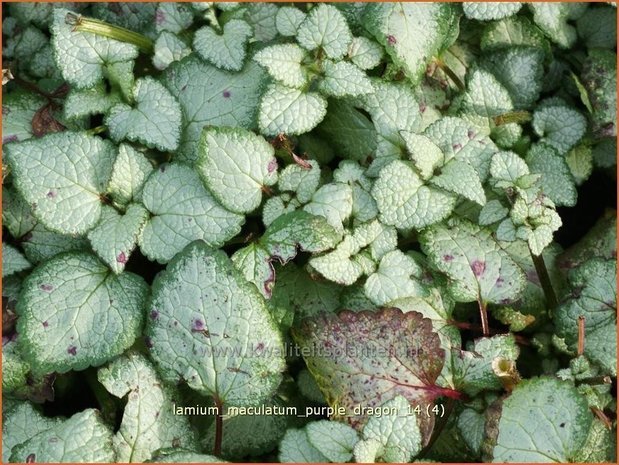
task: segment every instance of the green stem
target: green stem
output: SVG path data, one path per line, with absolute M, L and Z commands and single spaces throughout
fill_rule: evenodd
M 74 25 L 74 31 L 87 32 L 103 36 L 123 42 L 132 44 L 138 47 L 143 53 L 152 53 L 153 49 L 153 43 L 151 39 L 139 33 L 95 19 L 82 17 L 73 13 L 68 13 L 65 20 L 67 24 Z
M 217 408 L 217 412 L 215 420 L 215 441 L 214 445 L 213 454 L 218 457 L 221 455 L 221 451 L 223 438 L 223 406 L 221 401 L 217 398 L 215 398 L 214 401 Z
M 483 337 L 489 337 L 490 333 L 488 318 L 487 311 L 487 304 L 480 299 L 482 298 L 478 298 L 478 303 L 480 312 L 482 331 Z
M 512 123 L 525 123 L 531 120 L 532 117 L 530 113 L 526 111 L 513 111 L 494 117 L 494 122 L 496 126 L 506 125 Z
M 455 73 L 444 61 L 437 57 L 433 60 L 439 69 L 440 68 L 454 83 L 461 91 L 465 91 L 465 87 L 463 83 L 460 79 Z
M 100 126 L 95 127 L 88 130 L 86 132 L 91 135 L 95 135 L 100 134 L 106 131 L 107 129 L 108 128 L 104 125 L 100 125 Z
M 538 257 L 529 249 L 535 268 L 537 274 L 546 299 L 546 301 L 549 311 L 549 316 L 551 315 L 551 311 L 559 304 L 553 287 L 550 278 L 542 253 Z

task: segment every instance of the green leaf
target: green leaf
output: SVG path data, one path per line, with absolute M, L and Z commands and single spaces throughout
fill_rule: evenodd
M 18 92 L 14 92 L 3 95 L 2 108 L 2 140 L 3 146 L 13 143 L 29 139 L 33 136 L 32 122 L 33 118 L 38 110 L 45 106 L 46 102 L 44 98 L 35 94 Z
M 532 125 L 537 135 L 540 136 L 542 141 L 547 143 L 555 148 L 562 155 L 566 154 L 584 135 L 586 128 L 586 120 L 580 113 L 571 108 L 561 104 L 551 104 L 542 107 L 534 112 Z
M 327 222 L 338 231 L 342 232 L 344 228 L 343 224 L 350 216 L 352 212 L 353 200 L 353 193 L 351 187 L 347 184 L 336 182 L 332 182 L 321 187 L 313 194 L 311 201 L 304 206 L 304 210 L 314 215 L 322 216 L 327 219 Z
M 368 422 L 367 410 L 362 410 L 361 415 L 352 413 L 355 406 L 363 408 L 377 407 L 399 395 L 404 396 L 410 404 L 428 406 L 444 392 L 434 384 L 444 364 L 444 351 L 440 347 L 439 336 L 432 331 L 431 322 L 415 311 L 404 313 L 398 309 L 388 308 L 375 312 L 356 312 L 344 311 L 336 315 L 323 315 L 306 321 L 298 328 L 293 330 L 293 336 L 301 347 L 306 363 L 330 405 L 337 405 L 346 409 L 347 413 L 342 419 L 336 412 L 331 419 L 345 421 L 358 429 Z M 421 434 L 424 444 L 432 430 L 428 417 L 419 417 Z M 367 358 L 352 355 L 359 353 L 368 354 L 373 363 L 366 363 Z M 419 347 L 424 347 L 421 352 L 411 348 L 411 340 Z
M 452 355 L 452 366 L 454 381 L 457 388 L 472 396 L 476 396 L 479 392 L 493 390 L 498 391 L 502 389 L 501 381 L 493 369 L 493 363 L 497 360 L 515 362 L 519 356 L 520 350 L 512 334 L 508 334 L 476 339 L 465 351 Z
M 315 463 L 326 462 L 328 459 L 315 447 L 310 442 L 306 430 L 289 429 L 286 433 L 280 444 L 279 451 L 279 460 L 283 463 Z
M 124 139 L 145 144 L 149 147 L 158 149 L 162 151 L 172 151 L 178 147 L 181 127 L 181 109 L 179 104 L 176 100 L 164 86 L 150 77 L 145 77 L 136 81 L 132 94 L 136 102 L 135 109 L 125 104 L 119 104 L 111 108 L 105 120 L 112 138 L 117 142 Z
M 267 47 L 261 50 L 254 56 L 254 60 L 267 69 L 267 70 L 272 77 L 288 87 L 299 88 L 305 85 L 308 78 L 304 69 L 301 63 L 307 54 L 302 48 L 295 44 L 280 44 Z
M 121 102 L 121 96 L 116 92 L 107 93 L 103 83 L 99 83 L 93 87 L 82 89 L 79 88 L 70 90 L 64 103 L 64 117 L 68 119 L 78 119 L 86 116 L 98 114 L 106 114 L 110 108 Z
M 148 212 L 141 204 L 130 204 L 123 215 L 119 214 L 113 207 L 104 206 L 99 224 L 88 233 L 88 237 L 95 252 L 116 274 L 122 273 L 131 255 L 137 244 L 138 238 L 149 216 Z
M 542 2 L 538 3 L 530 3 L 529 6 L 533 13 L 533 20 L 546 36 L 563 48 L 569 48 L 573 45 L 577 38 L 576 29 L 567 22 L 569 18 L 571 5 L 564 3 L 559 3 Z
M 482 209 L 479 216 L 479 224 L 482 226 L 486 226 L 497 222 L 503 219 L 508 215 L 509 211 L 499 200 L 494 199 L 487 202 Z
M 548 145 L 541 143 L 532 146 L 529 150 L 527 155 L 526 162 L 532 174 L 541 174 L 540 181 L 542 189 L 547 196 L 558 206 L 572 206 L 576 205 L 577 197 L 577 192 L 573 177 L 567 164 L 565 157 L 559 155 L 555 149 Z
M 297 40 L 301 46 L 310 51 L 320 48 L 325 52 L 327 56 L 333 59 L 340 59 L 347 53 L 349 44 L 352 40 L 352 36 L 345 18 L 339 10 L 332 5 L 324 4 L 319 4 L 315 8 L 314 7 L 300 25 L 297 34 Z
M 246 45 L 253 32 L 251 27 L 245 20 L 233 19 L 223 25 L 223 34 L 218 34 L 213 28 L 206 26 L 198 30 L 194 35 L 193 48 L 202 58 L 210 62 L 220 68 L 231 71 L 240 71 L 243 67 L 246 54 Z
M 284 214 L 294 211 L 300 206 L 300 202 L 290 194 L 284 193 L 267 199 L 262 208 L 262 221 L 267 228 L 275 219 Z
M 391 163 L 381 170 L 379 176 L 372 189 L 372 195 L 376 201 L 380 214 L 379 218 L 383 223 L 394 226 L 400 229 L 420 229 L 444 219 L 451 213 L 455 205 L 456 197 L 431 186 L 425 185 L 414 169 L 412 163 L 398 160 Z
M 159 70 L 164 70 L 174 62 L 179 61 L 191 54 L 191 49 L 184 42 L 171 32 L 163 31 L 157 38 L 154 45 L 153 65 Z M 161 5 L 168 5 L 166 2 Z
M 362 435 L 365 441 L 376 441 L 381 445 L 375 458 L 386 463 L 407 463 L 422 450 L 422 433 L 419 428 L 417 415 L 411 412 L 409 401 L 404 397 L 399 395 L 380 406 L 390 413 L 385 415 L 371 416 L 363 430 Z
M 593 124 L 593 130 L 604 136 L 616 136 L 616 129 L 617 123 L 616 118 L 617 98 L 616 93 L 617 79 L 617 75 L 615 55 L 611 51 L 601 50 L 592 50 L 584 63 L 581 76 L 593 108 L 592 120 Z
M 296 36 L 299 27 L 306 17 L 306 14 L 297 8 L 290 6 L 284 6 L 278 9 L 276 17 L 276 28 L 280 35 L 288 37 Z
M 266 307 L 264 300 L 255 287 L 246 281 L 224 252 L 211 250 L 197 241 L 177 255 L 155 280 L 146 331 L 152 355 L 164 380 L 176 382 L 183 378 L 192 389 L 212 396 L 227 406 L 257 405 L 271 396 L 279 384 L 284 366 L 282 339 Z M 179 298 L 185 303 L 178 307 Z
M 374 68 L 380 64 L 384 54 L 383 48 L 377 43 L 365 37 L 354 37 L 348 49 L 348 56 L 353 63 L 363 70 L 369 70 Z
M 2 350 L 2 391 L 4 396 L 11 397 L 17 391 L 28 385 L 28 375 L 30 371 L 30 366 L 23 360 L 17 346 L 17 341 L 3 341 Z M 2 286 L 6 285 L 6 279 Z M 5 292 L 3 288 L 3 297 Z M 10 448 L 8 452 L 10 453 Z
M 525 161 L 513 152 L 498 152 L 492 159 L 490 173 L 497 186 L 502 187 L 514 186 L 522 178 L 530 174 L 529 169 Z
M 29 402 L 19 402 L 16 406 L 10 409 L 5 406 L 3 410 L 2 449 L 2 459 L 3 463 L 9 463 L 9 459 L 13 448 L 35 436 L 56 426 L 62 424 L 62 420 L 58 418 L 51 418 L 44 416 Z
M 162 262 L 167 262 L 194 240 L 201 240 L 214 247 L 218 247 L 239 233 L 244 220 L 243 216 L 229 211 L 222 207 L 205 188 L 197 173 L 187 166 L 180 164 L 171 164 L 163 166 L 149 177 L 144 187 L 142 196 L 144 205 L 152 215 L 144 227 L 139 243 L 143 253 L 150 258 Z
M 66 372 L 72 369 L 77 370 L 100 365 L 118 355 L 131 346 L 141 330 L 143 319 L 143 308 L 148 291 L 148 287 L 141 277 L 130 273 L 115 276 L 94 256 L 83 253 L 72 253 L 58 256 L 37 267 L 25 282 L 17 307 L 17 312 L 20 316 L 17 325 L 24 357 L 31 365 L 34 373 Z
M 246 213 L 255 210 L 261 203 L 263 190 L 268 186 L 274 185 L 277 180 L 277 161 L 274 156 L 274 149 L 265 139 L 246 130 L 235 128 L 212 128 L 204 131 L 199 149 L 199 159 L 197 165 L 197 170 L 208 188 L 223 206 L 236 213 Z
M 157 451 L 153 457 L 149 462 L 154 463 L 224 463 L 226 462 L 212 455 L 202 454 L 177 448 L 165 448 Z
M 25 270 L 31 268 L 31 264 L 22 254 L 18 249 L 11 245 L 3 242 L 2 245 L 2 278 L 4 278 L 11 275 Z
M 438 55 L 441 50 L 451 44 L 446 42 L 447 38 L 451 36 L 453 28 L 457 28 L 454 23 L 457 17 L 452 6 L 448 4 L 438 3 L 429 5 L 403 2 L 399 3 L 371 4 L 367 7 L 364 19 L 366 27 L 386 50 L 396 65 L 403 68 L 407 76 L 414 84 L 418 83 L 425 71 L 427 65 L 431 58 Z
M 259 124 L 261 132 L 268 136 L 275 136 L 281 133 L 292 135 L 298 135 L 308 132 L 319 124 L 326 114 L 327 102 L 322 96 L 313 92 L 304 92 L 300 90 L 274 84 L 268 88 L 261 101 L 259 117 Z
M 497 20 L 512 16 L 518 12 L 522 7 L 522 3 L 518 2 L 503 3 L 493 2 L 464 2 L 463 7 L 464 13 L 468 19 L 474 19 L 482 21 Z
M 468 113 L 490 119 L 505 114 L 513 109 L 513 104 L 510 96 L 508 92 L 491 73 L 481 69 L 474 69 L 470 75 L 467 84 L 467 91 L 464 95 L 462 106 L 464 113 Z M 489 126 L 493 123 L 489 122 Z
M 540 29 L 535 26 L 527 17 L 521 16 L 513 16 L 498 21 L 489 23 L 484 29 L 480 43 L 482 50 L 487 51 L 506 49 L 516 46 L 524 45 L 534 47 L 549 52 L 550 48 Z
M 194 57 L 190 57 L 172 65 L 166 71 L 163 82 L 180 104 L 183 116 L 181 142 L 177 156 L 180 160 L 195 161 L 199 141 L 204 126 L 227 126 L 251 129 L 255 127 L 258 107 L 267 75 L 259 65 L 250 61 L 241 72 L 234 74 L 220 70 Z
M 122 462 L 143 462 L 151 458 L 155 451 L 164 447 L 181 447 L 192 449 L 196 447 L 197 443 L 190 425 L 188 417 L 175 415 L 173 408 L 175 398 L 178 394 L 169 386 L 162 384 L 151 362 L 144 356 L 136 352 L 129 352 L 115 360 L 98 371 L 98 381 L 114 396 L 120 398 L 127 397 L 120 427 L 113 437 L 113 446 L 116 453 L 116 460 Z
M 616 15 L 616 7 L 601 5 L 596 8 L 589 8 L 577 21 L 577 29 L 579 37 L 583 39 L 588 49 L 600 48 L 609 49 L 613 49 L 616 45 L 617 36 Z
M 320 451 L 330 462 L 341 463 L 349 461 L 352 457 L 352 451 L 359 438 L 356 431 L 346 424 L 325 420 L 309 423 L 306 427 L 307 436 L 310 443 Z
M 492 428 L 493 443 L 486 460 L 500 462 L 555 462 L 562 463 L 572 461 L 586 441 L 593 417 L 584 398 L 570 383 L 552 378 L 538 378 L 521 382 L 507 399 L 502 402 L 500 418 L 492 420 Z
M 313 195 L 316 191 L 320 182 L 320 177 L 321 171 L 318 163 L 314 160 L 307 160 L 308 168 L 297 164 L 292 164 L 285 167 L 279 175 L 278 184 L 279 191 L 291 192 L 295 192 L 297 200 L 302 203 L 306 203 L 310 201 Z
M 42 138 L 8 145 L 5 152 L 8 163 L 11 166 L 17 188 L 27 202 L 37 206 L 33 210 L 34 216 L 50 229 L 63 233 L 74 234 L 84 233 L 96 224 L 101 214 L 101 205 L 100 194 L 105 191 L 116 155 L 114 147 L 110 142 L 81 133 L 63 132 L 48 135 Z
M 48 462 L 114 462 L 116 458 L 112 445 L 112 431 L 102 420 L 98 411 L 94 409 L 88 409 L 74 415 L 69 419 L 35 435 L 30 437 L 24 442 L 13 447 L 10 458 L 10 462 L 20 462 L 24 463 L 28 461 Z
M 110 180 L 107 191 L 113 198 L 117 202 L 124 205 L 132 201 L 140 201 L 144 183 L 153 170 L 153 166 L 144 155 L 135 150 L 133 147 L 127 144 L 120 144 L 118 155 L 114 163 Z
M 53 12 L 53 22 L 50 28 L 51 32 L 51 42 L 54 49 L 55 60 L 65 80 L 81 89 L 91 87 L 101 80 L 108 72 L 110 66 L 120 63 L 133 61 L 138 55 L 138 48 L 134 45 L 122 42 L 92 33 L 76 31 L 74 25 L 70 24 L 70 18 L 78 15 L 65 9 L 59 8 Z
M 33 263 L 38 263 L 46 260 L 60 253 L 72 251 L 86 250 L 90 250 L 90 245 L 87 239 L 80 236 L 59 234 L 51 231 L 46 228 L 39 223 L 27 235 L 22 243 L 22 246 L 29 261 Z
M 482 206 L 486 203 L 486 196 L 480 179 L 478 174 L 474 168 L 466 162 L 455 159 L 453 159 L 442 167 L 439 175 L 434 177 L 430 180 L 431 184 L 453 193 L 457 194 Z
M 188 28 L 193 22 L 194 16 L 189 6 L 181 3 L 171 3 L 163 2 L 158 4 L 155 14 L 155 27 L 157 32 L 167 31 L 171 33 L 177 34 Z
M 457 425 L 458 431 L 469 449 L 479 456 L 482 443 L 484 437 L 485 421 L 484 415 L 471 408 L 465 408 L 460 414 L 457 419 Z
M 280 216 L 270 224 L 260 241 L 237 251 L 232 257 L 234 263 L 243 273 L 246 279 L 254 284 L 266 298 L 270 298 L 272 289 L 275 282 L 275 273 L 272 263 L 276 258 L 281 264 L 286 264 L 296 256 L 298 249 L 305 252 L 318 253 L 323 252 L 334 247 L 342 236 L 322 217 L 312 215 L 304 211 L 298 210 Z
M 276 23 L 276 17 L 279 7 L 271 3 L 246 3 L 247 12 L 244 18 L 252 27 L 254 32 L 253 38 L 257 41 L 262 42 L 269 42 L 276 38 L 277 34 Z M 225 5 L 225 1 L 224 3 L 220 3 L 220 5 Z
M 420 281 L 422 270 L 412 257 L 403 253 L 399 250 L 394 250 L 385 254 L 382 258 L 376 272 L 368 277 L 365 284 L 365 294 L 374 304 L 379 306 L 384 305 L 396 299 L 413 296 L 419 296 L 425 294 L 424 287 Z
M 440 224 L 424 230 L 420 237 L 422 247 L 435 267 L 450 277 L 450 289 L 456 301 L 467 302 L 477 301 L 495 303 L 506 303 L 517 299 L 522 291 L 525 283 L 525 277 L 521 269 L 497 243 L 490 230 L 481 228 L 465 220 L 452 219 L 446 224 Z
M 324 94 L 335 97 L 356 96 L 367 94 L 373 92 L 373 87 L 370 80 L 363 71 L 354 64 L 342 61 L 336 62 L 326 61 L 323 66 L 325 74 L 324 79 L 320 85 L 320 89 Z
M 575 350 L 578 340 L 578 317 L 585 317 L 585 355 L 602 368 L 604 372 L 616 376 L 617 353 L 616 328 L 617 321 L 616 310 L 616 264 L 614 260 L 605 260 L 598 258 L 593 258 L 571 271 L 568 276 L 571 291 L 556 310 L 556 322 L 557 334 L 564 338 L 570 350 Z

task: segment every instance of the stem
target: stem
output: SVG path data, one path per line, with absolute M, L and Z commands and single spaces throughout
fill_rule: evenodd
M 530 113 L 526 111 L 513 111 L 494 117 L 494 122 L 496 126 L 499 126 L 511 123 L 525 123 L 531 120 L 532 117 Z
M 73 13 L 68 13 L 65 20 L 67 24 L 74 25 L 74 31 L 87 32 L 103 36 L 123 42 L 132 44 L 136 46 L 145 53 L 151 53 L 153 50 L 153 44 L 152 40 L 145 36 L 136 32 L 95 19 L 82 17 Z
M 100 125 L 100 126 L 95 127 L 88 130 L 86 132 L 91 135 L 95 135 L 100 134 L 106 131 L 107 129 L 108 128 L 104 125 Z
M 221 402 L 216 396 L 214 400 L 217 411 L 215 422 L 216 422 L 215 439 L 214 447 L 213 452 L 215 456 L 219 457 L 221 454 L 222 445 L 223 437 L 223 406 Z
M 478 303 L 480 311 L 481 323 L 483 336 L 487 337 L 488 335 L 489 337 L 490 332 L 487 313 L 487 307 L 485 302 L 478 298 Z
M 597 407 L 593 406 L 594 407 L 590 407 L 591 411 L 597 416 L 607 429 L 612 429 L 612 421 L 606 415 L 602 410 Z
M 551 316 L 551 310 L 555 308 L 559 304 L 551 282 L 549 274 L 542 254 L 537 256 L 531 252 L 530 248 L 529 248 L 532 259 L 545 296 L 547 305 L 549 308 L 549 316 Z
M 585 345 L 585 316 L 581 315 L 578 318 L 578 334 L 577 355 L 581 357 L 584 353 Z
M 602 376 L 598 376 L 584 379 L 576 381 L 576 385 L 580 385 L 582 384 L 595 386 L 607 384 L 612 384 L 612 380 L 610 376 L 606 375 Z
M 438 68 L 440 68 L 454 83 L 461 91 L 465 91 L 465 87 L 463 83 L 460 79 L 455 73 L 444 61 L 437 57 L 434 61 Z

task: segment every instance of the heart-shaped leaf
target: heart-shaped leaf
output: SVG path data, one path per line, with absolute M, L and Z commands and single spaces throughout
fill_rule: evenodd
M 206 26 L 196 31 L 193 44 L 194 48 L 199 55 L 216 66 L 223 69 L 233 71 L 238 71 L 242 69 L 244 63 L 246 52 L 246 45 L 249 39 L 252 35 L 252 28 L 246 21 L 238 19 L 232 19 L 223 26 L 223 34 L 218 34 L 211 26 Z

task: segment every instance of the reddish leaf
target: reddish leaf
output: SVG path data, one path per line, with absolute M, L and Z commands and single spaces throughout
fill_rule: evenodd
M 52 105 L 50 104 L 42 107 L 35 113 L 32 119 L 32 128 L 33 134 L 37 137 L 41 137 L 47 134 L 65 130 L 65 127 L 54 118 Z
M 437 386 L 435 382 L 443 367 L 445 356 L 437 334 L 433 332 L 431 321 L 416 311 L 405 313 L 395 308 L 386 308 L 376 312 L 358 312 L 344 311 L 336 315 L 325 315 L 305 321 L 293 333 L 309 368 L 330 406 L 345 407 L 346 413 L 341 419 L 347 421 L 355 428 L 361 428 L 367 420 L 367 415 L 357 415 L 354 408 L 359 406 L 363 409 L 377 407 L 400 394 L 410 401 L 413 410 L 418 405 L 423 413 L 418 417 L 425 442 L 429 440 L 434 422 L 431 410 L 434 400 L 441 396 L 460 397 L 459 392 Z

